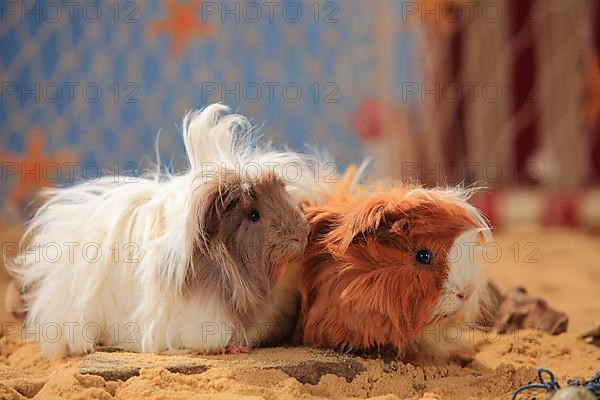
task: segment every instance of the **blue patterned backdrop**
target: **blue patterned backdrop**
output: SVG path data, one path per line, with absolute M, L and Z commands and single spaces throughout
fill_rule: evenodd
M 378 17 L 369 2 L 356 1 L 187 1 L 165 0 L 157 2 L 125 1 L 3 1 L 0 10 L 0 74 L 2 83 L 0 105 L 0 146 L 3 161 L 1 199 L 6 214 L 23 214 L 22 209 L 39 187 L 96 175 L 100 169 L 104 173 L 128 173 L 154 159 L 154 143 L 160 130 L 159 145 L 162 159 L 181 169 L 183 148 L 179 133 L 180 120 L 186 110 L 221 101 L 252 118 L 256 124 L 264 124 L 263 135 L 275 143 L 300 150 L 307 144 L 327 147 L 334 157 L 342 163 L 359 161 L 363 156 L 360 140 L 352 126 L 352 117 L 362 99 L 373 95 L 379 84 L 376 27 Z M 409 70 L 405 56 L 399 61 L 404 73 Z M 60 178 L 52 166 L 53 162 L 62 165 Z M 406 47 L 408 42 L 400 40 L 396 45 Z

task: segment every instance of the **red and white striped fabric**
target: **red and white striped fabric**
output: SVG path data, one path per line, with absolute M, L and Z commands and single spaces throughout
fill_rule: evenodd
M 415 0 L 412 9 L 424 12 L 412 12 L 418 23 L 403 24 L 387 22 L 389 15 L 382 15 L 379 26 L 381 42 L 380 59 L 382 82 L 378 92 L 377 106 L 359 107 L 360 120 L 367 114 L 377 116 L 377 121 L 366 126 L 355 124 L 377 164 L 380 176 L 402 178 L 400 164 L 410 162 L 421 166 L 420 179 L 425 184 L 483 183 L 495 187 L 530 186 L 544 188 L 576 190 L 600 183 L 600 42 L 600 2 L 552 0 L 482 0 L 474 2 L 442 0 Z M 414 69 L 418 73 L 411 87 L 426 93 L 409 96 L 413 103 L 405 101 L 406 94 L 390 83 L 401 70 L 392 42 L 406 33 L 408 28 L 414 40 Z M 506 172 L 500 181 L 489 182 L 484 168 L 474 169 L 474 176 L 461 176 L 455 183 L 442 175 L 433 180 L 423 172 L 443 165 L 467 163 L 481 165 L 493 164 Z M 448 3 L 463 10 L 452 24 L 443 24 Z M 458 97 L 444 94 L 457 89 L 462 92 Z M 431 17 L 431 9 L 442 14 Z M 497 14 L 484 11 L 497 10 Z
M 490 221 L 492 226 L 496 229 L 519 226 L 538 227 L 557 226 L 581 228 L 600 233 L 600 189 L 596 190 L 562 192 L 542 190 L 507 190 L 477 193 L 470 202 L 480 209 Z

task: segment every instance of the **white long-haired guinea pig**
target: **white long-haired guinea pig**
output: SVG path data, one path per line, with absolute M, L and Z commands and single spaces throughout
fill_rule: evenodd
M 276 340 L 293 330 L 296 309 L 295 286 L 285 279 L 285 261 L 300 258 L 305 248 L 309 228 L 299 206 L 307 179 L 296 179 L 293 185 L 282 178 L 282 168 L 291 163 L 302 169 L 307 160 L 298 154 L 274 151 L 258 147 L 248 120 L 242 116 L 230 114 L 226 106 L 216 104 L 186 116 L 183 122 L 183 135 L 190 166 L 187 172 L 178 176 L 140 178 L 137 182 L 123 183 L 107 177 L 100 180 L 48 191 L 47 198 L 28 224 L 24 250 L 10 266 L 25 294 L 27 332 L 34 333 L 44 353 L 55 356 L 91 352 L 97 344 L 116 346 L 132 351 L 153 352 L 184 350 L 238 353 L 248 347 Z

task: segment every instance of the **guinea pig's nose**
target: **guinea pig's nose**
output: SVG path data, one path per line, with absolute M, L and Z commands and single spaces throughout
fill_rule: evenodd
M 473 290 L 471 287 L 467 287 L 462 290 L 457 292 L 456 295 L 457 298 L 461 301 L 466 301 L 469 299 L 473 292 Z

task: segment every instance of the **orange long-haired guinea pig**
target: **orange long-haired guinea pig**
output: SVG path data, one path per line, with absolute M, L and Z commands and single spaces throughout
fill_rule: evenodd
M 466 323 L 475 323 L 488 302 L 485 287 L 480 278 L 480 267 L 474 253 L 481 250 L 480 243 L 491 239 L 490 230 L 483 216 L 467 202 L 469 191 L 460 188 L 444 189 L 428 189 L 400 184 L 388 186 L 376 185 L 365 186 L 342 184 L 343 188 L 321 205 L 304 207 L 311 229 L 308 246 L 302 262 L 300 275 L 301 313 L 295 337 L 306 345 L 358 352 L 392 348 L 401 356 L 416 354 L 438 357 L 450 356 L 456 353 L 471 353 L 467 338 L 458 328 Z

